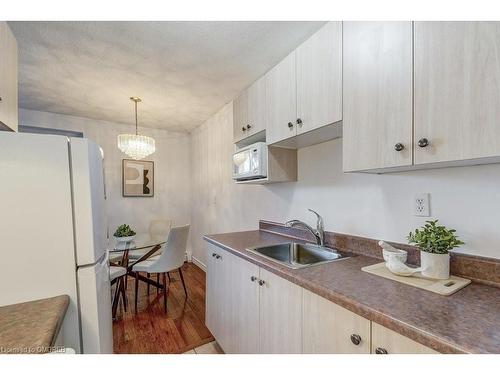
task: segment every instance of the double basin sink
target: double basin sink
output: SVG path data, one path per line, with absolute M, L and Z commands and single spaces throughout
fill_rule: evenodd
M 259 247 L 248 248 L 249 251 L 269 259 L 283 265 L 293 269 L 297 269 L 307 267 L 323 264 L 346 258 L 334 250 L 322 246 L 305 243 L 297 243 L 292 242 L 286 243 Z

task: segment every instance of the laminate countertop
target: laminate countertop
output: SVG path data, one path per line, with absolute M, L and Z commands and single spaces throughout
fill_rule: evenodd
M 263 231 L 251 231 L 210 235 L 204 236 L 205 240 L 311 291 L 355 313 L 395 331 L 441 353 L 500 353 L 500 289 L 495 287 L 474 282 L 451 296 L 443 296 L 361 271 L 362 267 L 378 263 L 382 260 L 362 255 L 358 255 L 338 261 L 316 266 L 294 270 L 250 252 L 245 249 L 255 246 L 262 246 L 292 241 L 289 237 Z
M 54 297 L 21 303 L 0 307 L 0 353 L 25 354 L 31 354 L 46 353 L 50 351 L 54 345 L 69 303 L 69 298 L 66 294 Z

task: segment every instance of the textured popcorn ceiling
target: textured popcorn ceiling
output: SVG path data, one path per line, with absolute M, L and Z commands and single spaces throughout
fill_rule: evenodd
M 273 66 L 321 26 L 323 22 L 8 22 L 18 41 L 19 55 L 19 105 L 24 108 L 133 124 L 133 105 L 128 97 L 137 95 L 144 100 L 139 105 L 139 125 L 149 127 L 188 131 L 201 124 L 247 86 Z

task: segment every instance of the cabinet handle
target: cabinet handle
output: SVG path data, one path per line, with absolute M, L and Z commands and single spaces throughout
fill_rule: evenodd
M 293 128 L 293 123 L 291 122 L 289 122 L 288 125 L 289 128 Z
M 0 101 L 1 103 L 3 99 L 1 98 L 3 97 L 0 97 Z
M 404 149 L 404 145 L 401 143 L 396 143 L 394 147 L 395 150 L 399 152 L 403 150 Z
M 301 122 L 303 121 L 299 118 L 298 117 L 296 121 L 297 125 L 301 126 L 303 122 Z
M 265 281 L 264 280 L 260 280 L 258 281 L 259 285 L 259 286 L 263 286 L 265 283 Z
M 257 277 L 253 276 L 252 275 L 250 279 L 253 283 L 254 282 L 257 280 Z
M 361 336 L 360 336 L 357 334 L 351 334 L 350 338 L 351 342 L 355 345 L 359 345 L 361 342 Z
M 242 127 L 242 131 L 245 132 L 246 130 L 246 128 L 244 127 Z
M 428 146 L 429 144 L 429 143 L 428 139 L 424 138 L 421 138 L 418 142 L 418 146 L 422 148 Z
M 246 127 L 247 130 L 250 130 L 252 126 L 249 124 L 247 124 Z
M 388 354 L 387 350 L 384 348 L 378 347 L 375 349 L 375 353 L 378 354 Z

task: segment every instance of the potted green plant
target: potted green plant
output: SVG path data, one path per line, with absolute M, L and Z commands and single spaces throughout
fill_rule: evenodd
M 114 234 L 114 236 L 117 242 L 129 242 L 133 240 L 135 238 L 136 232 L 130 228 L 130 226 L 126 224 L 121 224 L 116 230 Z
M 455 234 L 456 230 L 446 228 L 445 226 L 437 225 L 438 219 L 431 221 L 426 221 L 425 225 L 419 229 L 415 229 L 414 233 L 410 232 L 408 236 L 408 240 L 410 244 L 414 244 L 420 249 L 421 261 L 422 275 L 430 278 L 441 279 L 448 279 L 450 274 L 449 269 L 450 259 L 449 250 L 464 244 Z

